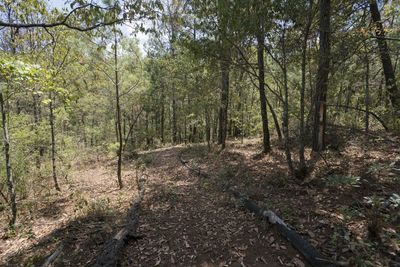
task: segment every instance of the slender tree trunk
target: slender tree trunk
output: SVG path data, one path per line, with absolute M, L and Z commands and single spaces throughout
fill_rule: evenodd
M 294 169 L 291 154 L 289 143 L 290 136 L 289 135 L 289 108 L 288 85 L 287 68 L 286 57 L 286 30 L 285 28 L 283 34 L 282 38 L 282 42 L 283 62 L 282 67 L 284 82 L 284 108 L 282 121 L 283 123 L 283 132 L 284 136 L 285 152 L 287 162 L 290 174 L 294 177 Z
M 276 114 L 272 106 L 269 102 L 268 99 L 266 102 L 270 110 L 274 123 L 276 132 L 278 137 L 278 140 L 281 144 L 282 140 L 282 135 L 280 125 Z
M 54 183 L 55 188 L 57 191 L 61 191 L 60 186 L 59 188 L 57 177 L 56 148 L 55 134 L 54 119 L 54 109 L 53 104 L 54 99 L 52 95 L 52 92 L 49 93 L 50 102 L 49 107 L 50 113 L 49 118 L 51 133 L 51 150 L 52 170 L 52 175 Z
M 319 55 L 319 61 L 316 85 L 316 91 L 314 115 L 313 140 L 313 144 L 312 148 L 314 152 L 319 152 L 325 149 L 326 112 L 326 100 L 328 84 L 328 79 L 330 68 L 330 38 L 331 32 L 330 26 L 331 4 L 330 0 L 320 0 L 320 23 L 320 36 L 319 40 L 320 44 Z
M 175 144 L 177 143 L 177 114 L 176 87 L 174 81 L 172 83 L 172 126 L 171 124 L 172 143 Z M 174 60 L 175 56 L 175 40 L 176 38 L 175 33 L 176 35 L 175 28 L 175 21 L 176 17 L 174 16 L 177 14 L 174 14 L 173 19 L 170 21 L 171 25 L 171 37 L 170 42 L 171 52 L 171 56 Z
M 172 125 L 171 129 L 172 133 L 172 143 L 175 144 L 177 143 L 177 120 L 176 103 L 176 94 L 175 89 L 176 91 L 175 85 L 173 85 L 172 92 Z
M 115 79 L 115 86 L 116 108 L 116 120 L 117 128 L 118 150 L 117 175 L 118 183 L 120 189 L 124 188 L 123 187 L 122 176 L 122 154 L 123 140 L 122 135 L 121 116 L 120 101 L 119 84 L 119 80 L 118 57 L 118 45 L 117 34 L 114 28 L 114 65 L 115 71 L 114 69 Z
M 93 131 L 91 131 L 90 140 L 90 146 L 93 147 L 95 142 L 94 141 L 94 135 Z M 91 128 L 94 129 L 94 117 L 92 117 L 91 124 Z
M 39 140 L 39 129 L 40 113 L 39 111 L 40 107 L 39 100 L 39 96 L 36 94 L 34 94 L 33 97 L 33 107 L 34 117 L 35 129 L 35 133 L 37 141 L 36 145 L 36 153 L 35 157 L 36 167 L 39 172 L 39 176 L 40 175 L 42 151 L 42 146 Z
M 85 123 L 85 114 L 83 114 L 81 118 L 82 128 L 82 132 L 84 145 L 86 148 L 87 144 L 87 140 Z
M 246 94 L 243 94 L 243 87 L 240 88 L 242 94 L 240 95 L 245 96 L 240 98 L 240 101 L 243 101 L 243 104 L 241 106 L 241 121 L 240 125 L 241 131 L 241 141 L 242 145 L 244 143 L 245 127 L 245 115 L 244 117 L 245 111 L 246 103 L 247 102 L 246 99 L 247 99 Z
M 205 129 L 206 141 L 207 143 L 208 151 L 211 151 L 211 142 L 210 144 L 211 136 L 211 130 L 210 123 L 211 119 L 210 112 L 206 107 L 205 109 L 205 124 L 206 122 Z
M 369 58 L 367 51 L 365 53 L 365 68 L 366 66 L 365 73 L 365 132 L 368 133 L 369 131 L 369 109 L 370 103 L 369 105 L 370 100 L 369 87 L 369 75 L 370 71 Z
M 161 110 L 160 127 L 160 133 L 161 143 L 164 144 L 164 134 L 165 116 L 164 99 L 164 86 L 162 86 L 161 89 L 161 107 L 160 105 Z
M 187 134 L 187 118 L 185 114 L 184 119 L 184 142 L 186 145 L 188 141 Z M 191 137 L 189 133 L 189 142 L 191 142 Z M 191 126 L 188 127 L 191 128 Z M 189 129 L 190 131 L 192 130 L 190 129 Z
M 223 59 L 222 59 L 220 63 L 221 73 L 221 93 L 219 113 L 219 127 L 218 144 L 220 144 L 222 149 L 224 149 L 226 145 L 227 128 L 228 118 L 229 93 L 229 57 L 225 55 Z
M 379 50 L 380 56 L 382 63 L 386 84 L 386 88 L 388 92 L 391 103 L 395 111 L 398 113 L 400 112 L 400 91 L 396 83 L 395 73 L 390 56 L 389 49 L 387 43 L 385 39 L 385 33 L 381 19 L 381 17 L 376 0 L 370 0 L 370 10 L 372 19 L 374 23 L 373 28 L 376 34 Z
M 307 43 L 309 35 L 310 27 L 311 27 L 312 19 L 313 0 L 309 0 L 309 7 L 308 18 L 304 33 L 302 44 L 302 52 L 301 73 L 301 77 L 300 100 L 300 123 L 299 158 L 299 167 L 301 172 L 306 169 L 305 157 L 304 153 L 305 149 L 305 109 L 305 98 L 306 76 L 307 52 Z
M 4 99 L 3 92 L 0 92 L 0 105 L 2 118 L 3 138 L 3 148 L 5 160 L 6 168 L 7 185 L 8 189 L 9 197 L 10 201 L 9 202 L 11 210 L 11 215 L 10 226 L 15 225 L 17 213 L 16 195 L 15 191 L 15 187 L 13 179 L 11 164 L 10 147 L 10 142 L 8 129 L 7 116 L 7 112 L 5 108 L 5 103 Z
M 211 132 L 210 140 L 211 144 L 215 143 L 217 132 L 217 123 L 218 119 L 217 115 L 218 113 L 216 109 L 214 108 L 212 108 L 211 111 L 211 122 L 210 120 L 211 126 L 210 132 Z
M 260 98 L 260 109 L 262 122 L 263 134 L 263 153 L 267 153 L 271 150 L 270 141 L 270 136 L 268 126 L 267 106 L 266 102 L 267 102 L 266 98 L 265 89 L 265 82 L 264 49 L 264 35 L 263 31 L 262 26 L 260 26 L 261 30 L 257 36 L 257 48 L 258 70 L 258 74 L 259 86 L 258 86 Z

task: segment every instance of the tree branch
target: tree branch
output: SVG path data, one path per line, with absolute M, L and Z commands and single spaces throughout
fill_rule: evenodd
M 23 28 L 44 28 L 44 29 L 61 26 L 67 27 L 67 28 L 83 32 L 93 30 L 99 27 L 103 26 L 107 26 L 124 21 L 124 18 L 119 18 L 112 21 L 106 22 L 100 22 L 87 27 L 82 27 L 73 25 L 68 22 L 68 18 L 79 10 L 89 7 L 99 7 L 92 4 L 86 4 L 81 6 L 77 7 L 72 10 L 65 16 L 63 20 L 57 22 L 49 23 L 16 23 L 1 21 L 0 19 L 0 27 L 10 27 L 18 29 Z M 106 8 L 100 7 L 101 9 L 105 9 L 110 10 Z

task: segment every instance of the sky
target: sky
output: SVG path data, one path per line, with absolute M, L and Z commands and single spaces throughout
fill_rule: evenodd
M 148 39 L 148 36 L 142 32 L 134 33 L 132 27 L 128 27 L 130 23 L 127 23 L 127 25 L 120 26 L 122 31 L 125 36 L 130 36 L 135 35 L 139 42 L 139 47 L 143 54 L 146 54 L 145 47 L 145 45 Z M 69 8 L 69 2 L 71 1 L 65 0 L 47 0 L 47 3 L 48 1 L 50 7 L 61 9 L 64 8 Z

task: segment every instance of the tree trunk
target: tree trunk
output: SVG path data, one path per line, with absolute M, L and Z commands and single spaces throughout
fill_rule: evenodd
M 229 57 L 225 55 L 223 59 L 220 61 L 221 75 L 221 95 L 220 99 L 219 118 L 219 125 L 218 144 L 220 144 L 222 149 L 224 149 L 226 144 L 227 127 L 228 117 L 229 92 Z
M 260 27 L 260 31 L 256 38 L 257 38 L 257 48 L 258 70 L 258 76 L 259 86 L 258 86 L 260 98 L 260 109 L 262 122 L 263 134 L 263 153 L 267 153 L 271 150 L 270 141 L 270 136 L 268 126 L 267 106 L 266 102 L 265 85 L 265 80 L 264 57 L 264 35 L 263 30 L 261 25 Z
M 54 117 L 54 109 L 53 104 L 54 98 L 53 100 L 52 92 L 49 92 L 50 103 L 49 106 L 50 113 L 49 118 L 51 133 L 51 150 L 52 170 L 52 175 L 54 183 L 55 188 L 57 191 L 61 191 L 61 190 L 58 184 L 57 175 L 56 168 L 57 170 L 56 159 L 56 147 L 55 136 Z
M 172 144 L 176 144 L 177 142 L 177 121 L 176 106 L 176 102 L 175 89 L 176 91 L 175 85 L 172 85 L 172 125 L 171 129 L 172 133 Z
M 39 172 L 39 176 L 40 175 L 41 163 L 41 158 L 43 155 L 42 149 L 43 150 L 41 143 L 40 143 L 39 139 L 39 131 L 40 111 L 40 107 L 39 96 L 36 94 L 34 94 L 33 97 L 33 108 L 34 116 L 35 130 L 36 140 L 37 142 L 35 146 L 36 148 L 36 153 L 35 157 L 36 167 Z
M 304 32 L 303 40 L 302 45 L 302 50 L 301 73 L 301 77 L 300 100 L 300 126 L 299 155 L 299 168 L 302 173 L 306 168 L 305 157 L 304 153 L 305 149 L 305 131 L 304 127 L 305 123 L 305 98 L 306 76 L 307 50 L 307 43 L 310 29 L 312 21 L 313 0 L 310 0 L 309 3 L 308 17 L 306 26 Z
M 16 198 L 15 187 L 13 179 L 11 164 L 10 147 L 10 143 L 9 136 L 7 118 L 7 112 L 5 109 L 5 103 L 2 92 L 0 92 L 0 105 L 2 118 L 3 138 L 3 148 L 6 166 L 6 170 L 7 184 L 9 196 L 10 201 L 9 202 L 11 210 L 11 215 L 10 226 L 14 226 L 16 221 L 17 211 Z
M 121 170 L 122 168 L 122 154 L 123 140 L 122 135 L 121 116 L 120 103 L 119 84 L 119 80 L 118 59 L 118 45 L 117 34 L 114 28 L 114 57 L 115 79 L 115 86 L 116 108 L 116 117 L 117 129 L 118 149 L 118 153 L 117 172 L 117 176 L 119 188 L 122 189 L 123 187 Z
M 397 113 L 400 112 L 400 91 L 396 83 L 395 74 L 386 40 L 385 39 L 385 32 L 382 23 L 380 14 L 376 0 L 370 0 L 370 9 L 372 20 L 374 23 L 373 28 L 376 34 L 379 50 L 380 56 L 382 63 L 384 75 L 385 76 L 386 86 L 392 106 Z
M 277 116 L 272 106 L 269 102 L 268 99 L 266 102 L 270 110 L 274 123 L 276 132 L 278 137 L 278 140 L 281 144 L 282 140 L 282 135 L 281 130 Z
M 164 87 L 162 84 L 161 91 L 161 102 L 160 106 L 161 110 L 160 127 L 160 135 L 161 143 L 164 144 L 164 134 L 165 116 L 164 99 Z
M 291 154 L 289 143 L 290 136 L 289 135 L 289 109 L 288 86 L 287 68 L 286 57 L 286 30 L 285 28 L 283 34 L 282 38 L 282 42 L 283 62 L 282 67 L 284 82 L 284 106 L 282 122 L 283 122 L 284 146 L 285 144 L 285 153 L 288 166 L 289 172 L 293 177 L 294 173 L 294 169 Z
M 369 87 L 369 76 L 370 70 L 369 59 L 367 51 L 366 50 L 365 57 L 365 68 L 366 66 L 365 73 L 365 132 L 368 133 L 369 131 L 369 104 L 370 100 Z
M 325 149 L 326 112 L 326 100 L 328 84 L 328 79 L 330 67 L 330 38 L 331 32 L 330 26 L 331 4 L 330 0 L 321 0 L 319 13 L 320 13 L 319 23 L 320 33 L 319 44 L 320 42 L 319 56 L 319 60 L 316 84 L 316 91 L 314 115 L 313 140 L 312 150 L 315 152 L 319 152 Z
M 211 151 L 211 142 L 210 144 L 211 138 L 211 126 L 210 128 L 211 118 L 209 109 L 205 108 L 205 134 L 208 150 L 209 151 Z

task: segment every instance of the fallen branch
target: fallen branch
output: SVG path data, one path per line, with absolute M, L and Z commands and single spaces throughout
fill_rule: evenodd
M 97 267 L 112 267 L 117 266 L 118 262 L 118 257 L 121 250 L 127 242 L 129 238 L 137 238 L 136 231 L 138 226 L 139 218 L 140 203 L 142 199 L 144 192 L 144 178 L 142 177 L 138 182 L 138 196 L 134 200 L 132 205 L 128 212 L 125 227 L 120 230 L 114 237 L 105 244 L 102 251 L 98 257 L 94 266 Z
M 311 266 L 316 267 L 325 267 L 344 266 L 348 264 L 335 262 L 331 261 L 322 255 L 310 244 L 304 239 L 296 232 L 294 230 L 290 229 L 288 225 L 272 211 L 264 211 L 254 203 L 249 200 L 238 193 L 233 191 L 231 191 L 234 197 L 240 200 L 247 209 L 258 215 L 272 224 L 276 225 L 277 229 L 281 235 L 287 239 L 303 256 Z M 201 171 L 200 168 L 195 168 L 190 165 L 189 161 L 185 161 L 182 157 L 182 152 L 178 156 L 181 163 L 187 168 L 191 171 L 202 177 L 207 178 L 211 177 L 206 173 Z
M 58 257 L 61 253 L 64 247 L 64 245 L 62 242 L 57 248 L 47 259 L 42 266 L 43 267 L 47 267 L 51 265 Z
M 266 220 L 270 223 L 276 225 L 277 229 L 281 235 L 287 239 L 303 256 L 311 266 L 315 267 L 330 266 L 336 266 L 338 265 L 330 261 L 325 257 L 320 254 L 315 248 L 299 235 L 298 233 L 291 229 L 289 227 L 286 223 L 273 212 L 268 210 L 263 210 L 254 203 L 248 199 L 236 192 L 233 192 L 234 197 L 240 200 L 247 209 Z

